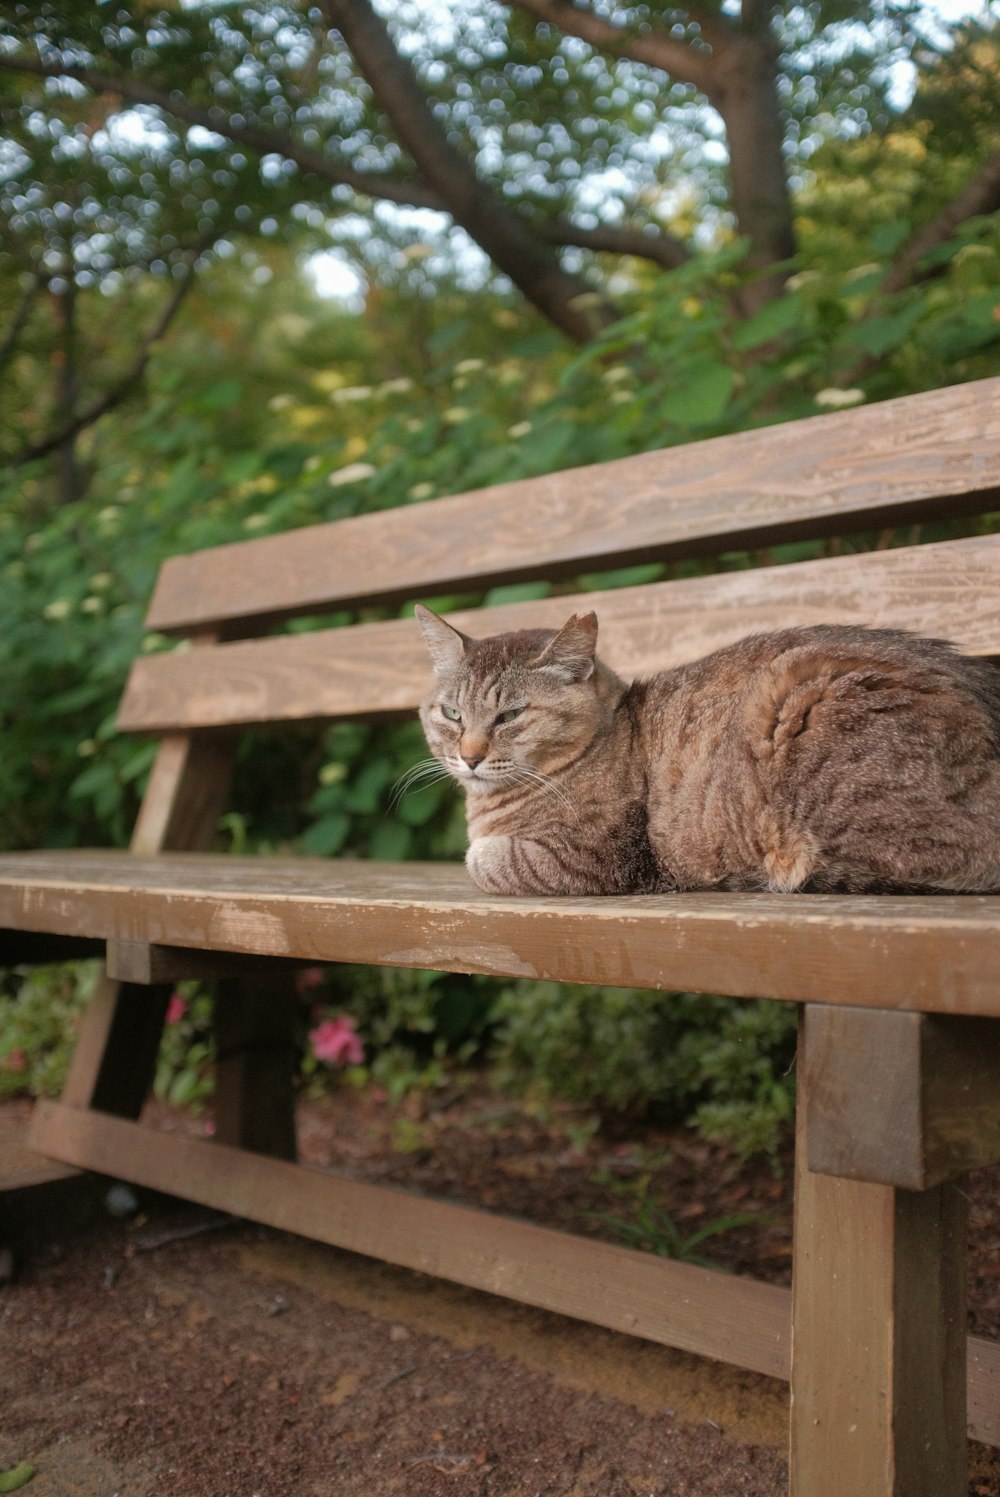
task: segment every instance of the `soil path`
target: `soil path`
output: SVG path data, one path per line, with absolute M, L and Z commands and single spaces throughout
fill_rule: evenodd
M 16 1279 L 0 1290 L 0 1471 L 28 1459 L 37 1469 L 29 1497 L 480 1497 L 784 1497 L 787 1389 L 778 1383 L 283 1235 L 154 1198 L 130 1222 L 112 1220 L 103 1209 L 84 1229 L 49 1220 L 49 1241 L 24 1253 Z M 1000 1455 L 975 1448 L 969 1497 L 1000 1497 Z M 497 1171 L 495 1190 L 525 1174 Z M 312 1148 L 322 1129 L 312 1117 Z

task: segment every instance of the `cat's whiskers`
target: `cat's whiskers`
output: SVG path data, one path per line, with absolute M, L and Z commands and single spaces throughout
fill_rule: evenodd
M 521 763 L 512 763 L 509 774 L 515 783 L 523 786 L 538 785 L 552 794 L 578 822 L 579 818 L 577 810 L 569 798 L 554 782 L 552 778 L 533 766 Z
M 390 810 L 394 809 L 405 795 L 415 790 L 453 777 L 451 773 L 436 757 L 430 757 L 419 761 L 404 772 L 393 784 L 390 800 Z

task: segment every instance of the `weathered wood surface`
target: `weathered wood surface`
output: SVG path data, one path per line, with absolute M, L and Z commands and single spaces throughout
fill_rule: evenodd
M 116 852 L 55 852 L 0 855 L 0 924 L 26 928 L 319 962 L 350 961 L 619 985 L 1000 1017 L 1000 900 L 987 896 L 900 897 L 715 894 L 605 898 L 502 898 L 477 891 L 460 866 L 436 863 L 379 864 L 361 861 L 167 854 L 151 859 Z
M 215 1206 L 272 1226 L 584 1320 L 785 1380 L 789 1378 L 791 1297 L 787 1289 L 666 1260 L 391 1189 L 369 1186 L 271 1159 L 253 1158 L 210 1142 L 154 1134 L 134 1124 L 44 1101 L 35 1109 L 31 1145 L 48 1156 L 113 1174 L 119 1178 Z M 969 1338 L 967 1350 L 969 1436 L 1000 1446 L 1000 1346 L 979 1338 Z
M 763 545 L 790 538 L 847 532 L 911 518 L 959 514 L 987 508 L 1000 494 L 1000 380 L 993 379 L 533 479 L 427 503 L 220 547 L 165 563 L 147 620 L 152 629 L 188 630 L 225 620 L 253 620 L 377 601 L 393 601 L 518 578 L 564 576 L 599 567 Z
M 759 630 L 824 622 L 889 626 L 949 637 L 970 654 L 1000 655 L 1000 537 L 990 536 L 676 581 L 464 612 L 448 615 L 459 628 L 474 635 L 528 626 L 561 626 L 573 611 L 598 611 L 601 657 L 628 679 L 687 662 Z M 412 711 L 430 684 L 429 660 L 418 628 L 412 620 L 389 621 L 140 657 L 133 667 L 117 719 L 122 730 L 159 731 Z
M 966 1199 L 961 1187 L 948 1183 L 922 1193 L 813 1173 L 808 1167 L 809 1083 L 813 1076 L 804 1076 L 798 1114 L 792 1307 L 790 1497 L 964 1497 L 967 1491 L 965 1283 Z
M 809 1111 L 809 1165 L 812 1171 L 921 1191 L 1000 1159 L 1000 1025 L 996 1021 L 874 1010 L 863 1013 L 848 1009 L 809 1008 L 798 1068 Z

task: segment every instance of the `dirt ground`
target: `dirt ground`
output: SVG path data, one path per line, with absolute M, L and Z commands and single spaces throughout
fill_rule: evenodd
M 464 1497 L 784 1497 L 787 1389 L 779 1383 L 142 1193 L 135 1210 L 115 1219 L 106 1208 L 107 1183 L 48 1187 L 43 1221 L 18 1222 L 21 1245 L 15 1277 L 0 1289 L 0 1472 L 27 1460 L 37 1468 L 28 1497 Z M 540 1116 L 474 1085 L 395 1109 L 378 1093 L 337 1093 L 300 1109 L 300 1139 L 306 1160 L 354 1175 L 466 1200 L 563 1227 L 621 1237 L 615 1222 L 638 1220 L 638 1203 L 654 1199 L 683 1234 L 733 1212 L 754 1214 L 754 1223 L 706 1240 L 702 1250 L 732 1270 L 788 1281 L 790 1180 L 765 1166 L 746 1167 L 681 1129 L 597 1130 L 568 1109 Z M 983 1172 L 974 1179 L 970 1325 L 982 1335 L 1000 1331 L 1000 1171 Z M 1000 1497 L 1000 1453 L 973 1446 L 969 1497 Z M 157 1125 L 199 1131 L 206 1124 L 156 1110 Z M 23 1103 L 6 1103 L 0 1117 L 23 1114 Z

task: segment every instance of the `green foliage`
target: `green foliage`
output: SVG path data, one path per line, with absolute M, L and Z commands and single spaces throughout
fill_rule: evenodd
M 0 973 L 0 1097 L 10 1095 L 57 1096 L 64 1082 L 78 1026 L 99 974 L 97 963 L 78 964 L 34 967 L 22 975 Z
M 211 1096 L 214 1088 L 213 1068 L 214 1046 L 211 1027 L 212 1001 L 210 994 L 193 983 L 183 983 L 171 997 L 157 1061 L 153 1090 L 156 1097 L 177 1107 L 199 1111 Z
M 696 1251 L 712 1238 L 740 1228 L 759 1224 L 761 1217 L 754 1213 L 732 1213 L 710 1220 L 692 1231 L 686 1231 L 657 1203 L 648 1196 L 648 1182 L 639 1181 L 640 1189 L 619 1182 L 612 1187 L 631 1205 L 631 1216 L 626 1218 L 607 1213 L 595 1213 L 593 1218 L 611 1229 L 625 1246 L 665 1258 L 692 1263 L 704 1267 L 719 1267 L 710 1259 Z
M 790 1005 L 739 1000 L 716 996 L 649 992 L 543 983 L 518 983 L 501 990 L 493 1010 L 498 1027 L 492 1055 L 507 1086 L 540 1088 L 555 1096 L 608 1110 L 641 1112 L 654 1108 L 675 1121 L 690 1121 L 745 1156 L 774 1149 L 793 1112 L 794 1086 L 789 1072 L 796 1041 L 796 1016 Z

